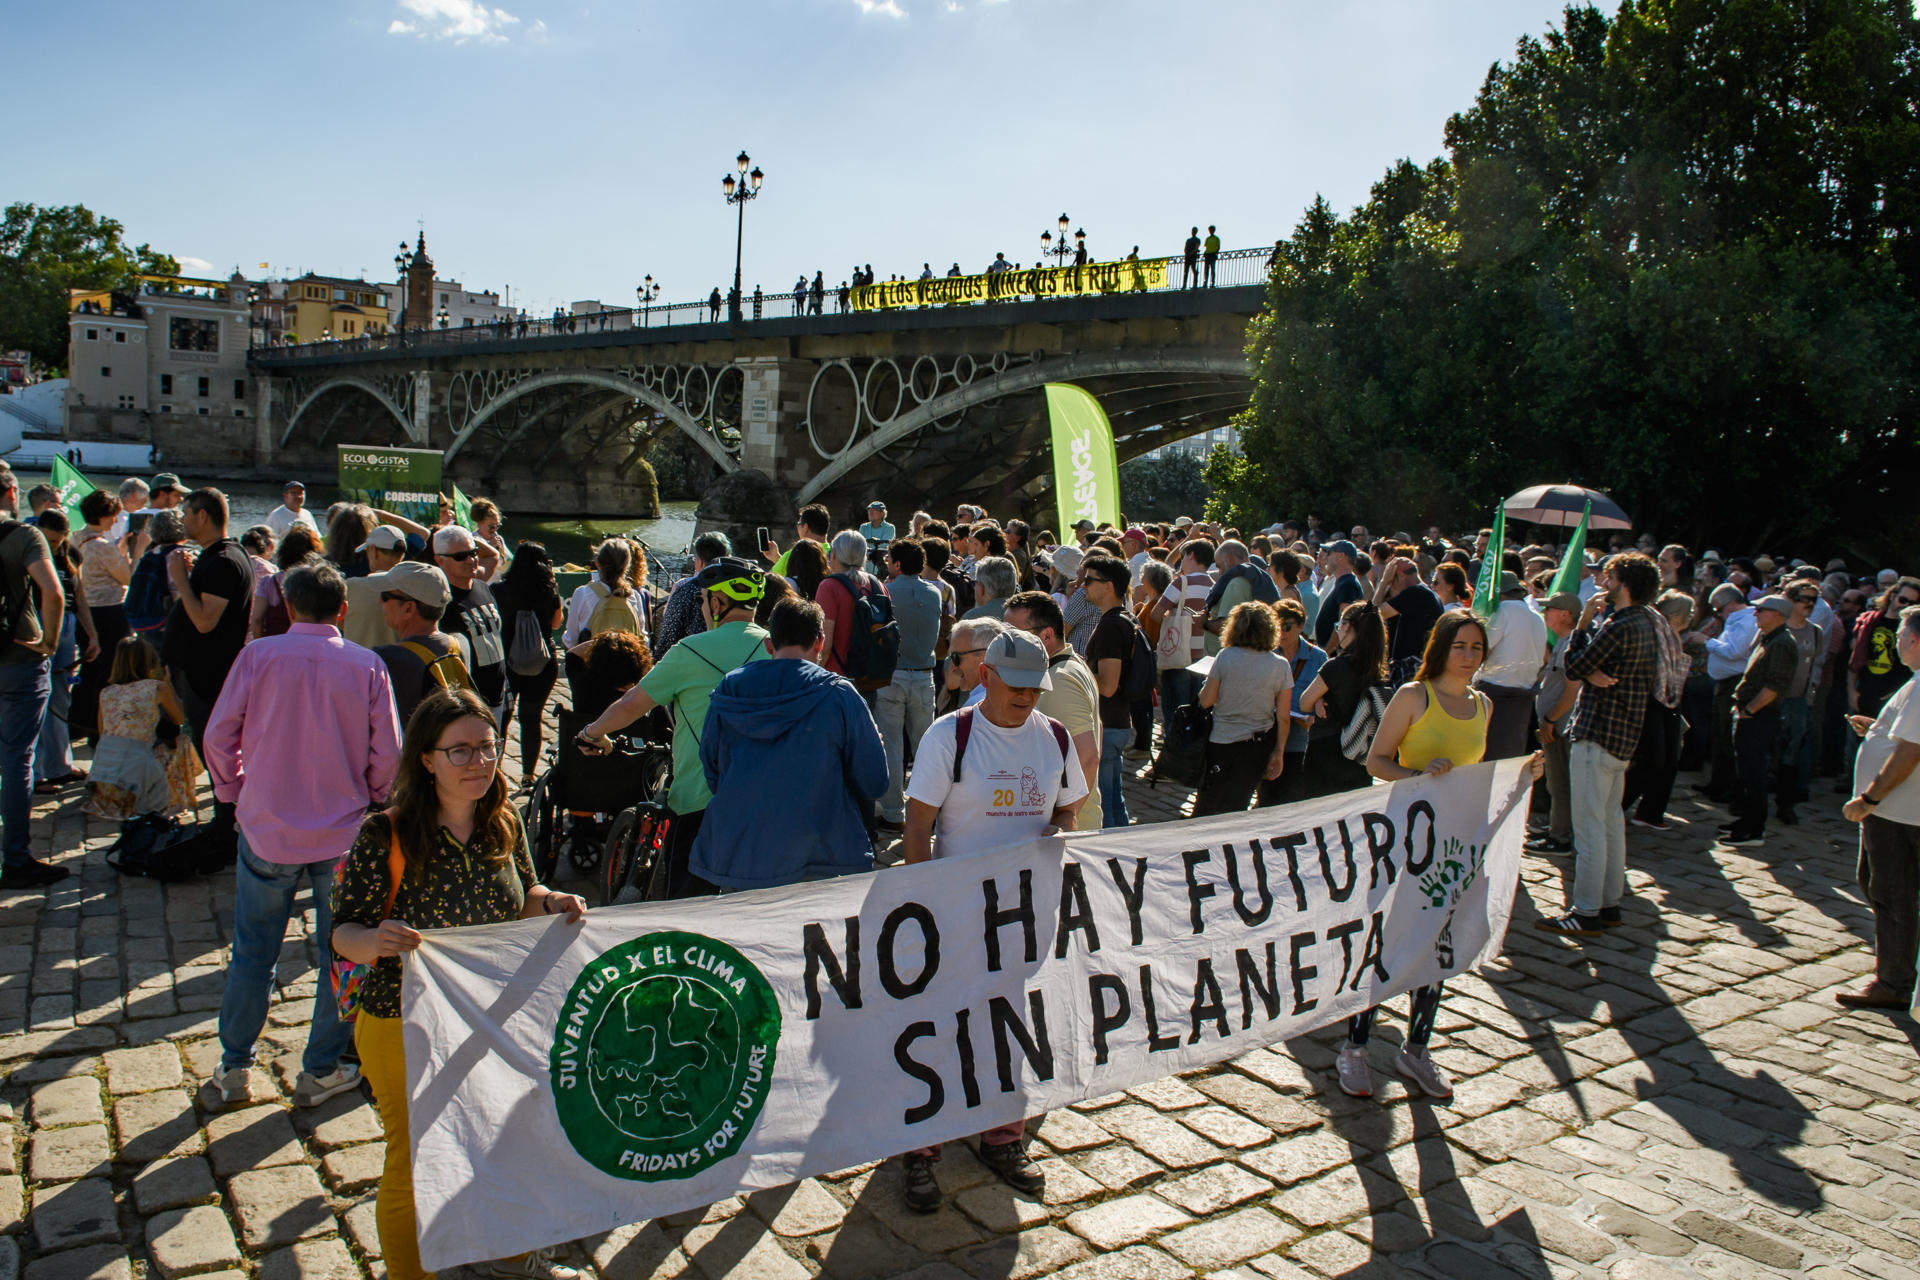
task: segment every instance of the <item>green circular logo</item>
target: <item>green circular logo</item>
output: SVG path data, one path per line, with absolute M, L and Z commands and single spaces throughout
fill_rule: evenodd
M 579 1155 L 611 1176 L 649 1181 L 682 1179 L 737 1151 L 756 1121 L 770 1091 L 781 1015 L 769 983 L 736 949 L 714 939 L 690 933 L 663 930 L 611 948 L 582 969 L 562 1007 L 550 1055 L 550 1077 L 560 1124 Z

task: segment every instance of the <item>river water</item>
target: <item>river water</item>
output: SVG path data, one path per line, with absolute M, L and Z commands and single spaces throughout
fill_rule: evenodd
M 598 541 L 612 533 L 633 537 L 673 563 L 686 552 L 694 535 L 696 501 L 663 502 L 658 519 L 603 517 L 586 520 L 551 515 L 518 517 L 510 510 L 506 512 L 501 531 L 511 546 L 527 540 L 545 544 L 556 565 L 584 565 Z M 227 496 L 230 508 L 229 529 L 235 534 L 264 521 L 268 513 L 282 503 L 282 490 L 268 483 L 231 482 L 217 485 Z M 320 521 L 335 495 L 334 486 L 325 483 L 309 489 L 309 504 Z M 45 472 L 20 471 L 18 475 L 23 504 L 27 489 L 50 478 Z M 89 476 L 104 487 L 117 485 L 119 477 Z M 189 484 L 196 483 L 190 473 L 182 478 Z

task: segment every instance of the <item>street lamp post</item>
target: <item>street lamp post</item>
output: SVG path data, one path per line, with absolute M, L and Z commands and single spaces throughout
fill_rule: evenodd
M 400 327 L 404 335 L 406 325 L 406 307 L 409 277 L 414 258 L 404 239 L 399 245 L 399 250 L 394 259 L 396 270 L 396 286 L 401 292 Z
M 1075 244 L 1069 248 L 1068 239 L 1069 217 L 1063 212 L 1058 219 L 1059 237 L 1056 245 L 1054 234 L 1044 230 L 1041 236 L 1042 257 L 1054 257 L 1057 266 L 1066 266 L 1069 260 L 1076 258 L 1079 250 L 1084 246 L 1085 234 L 1084 229 L 1077 230 L 1073 233 Z
M 439 329 L 444 330 L 448 328 L 450 320 L 450 313 L 444 305 L 439 308 L 436 317 Z
M 756 165 L 749 173 L 750 156 L 743 150 L 736 158 L 737 171 L 741 176 L 738 181 L 730 174 L 723 177 L 722 186 L 725 199 L 728 204 L 737 206 L 736 267 L 730 305 L 730 318 L 735 324 L 742 320 L 742 252 L 745 203 L 758 196 L 764 175 Z
M 659 285 L 650 274 L 645 277 L 643 285 L 636 287 L 637 300 L 643 314 L 643 326 L 650 326 L 650 303 L 658 296 Z

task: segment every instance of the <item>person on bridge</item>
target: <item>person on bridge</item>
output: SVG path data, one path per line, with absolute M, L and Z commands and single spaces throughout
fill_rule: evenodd
M 1216 227 L 1210 224 L 1203 247 L 1204 253 L 1204 287 L 1211 287 L 1215 286 L 1215 264 L 1221 248 L 1221 243 Z
M 1183 253 L 1183 265 L 1182 288 L 1190 288 L 1196 282 L 1198 261 L 1201 245 L 1197 224 L 1191 230 L 1190 236 L 1185 243 Z
M 798 318 L 804 316 L 808 289 L 808 283 L 803 271 L 797 278 L 793 292 L 794 308 L 794 316 Z
M 817 316 L 823 314 L 825 288 L 823 272 L 817 270 L 809 292 L 809 314 Z
M 722 303 L 722 297 L 720 289 L 716 286 L 709 296 L 708 305 L 710 322 L 719 322 L 720 314 Z

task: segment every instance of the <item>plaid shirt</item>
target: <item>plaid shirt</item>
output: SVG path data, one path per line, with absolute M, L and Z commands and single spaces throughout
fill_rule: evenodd
M 1590 643 L 1580 652 L 1569 657 L 1566 666 L 1568 678 L 1582 680 L 1599 671 L 1613 677 L 1615 683 L 1605 688 L 1584 684 L 1568 722 L 1567 741 L 1591 740 L 1621 761 L 1632 761 L 1638 744 L 1649 700 L 1653 696 L 1660 671 L 1661 646 L 1655 629 L 1668 629 L 1653 609 L 1641 606 L 1618 609 L 1595 633 Z

